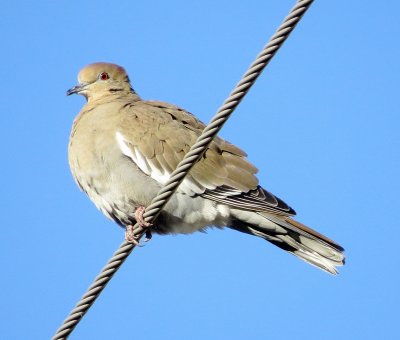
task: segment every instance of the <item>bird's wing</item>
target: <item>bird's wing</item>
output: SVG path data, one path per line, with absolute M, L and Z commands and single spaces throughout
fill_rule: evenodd
M 170 104 L 152 101 L 139 101 L 125 105 L 121 120 L 116 133 L 116 140 L 123 154 L 128 157 L 146 174 L 162 184 L 166 182 L 175 168 L 189 150 L 203 130 L 205 125 L 190 113 Z M 256 176 L 257 170 L 246 158 L 246 154 L 240 149 L 217 136 L 197 164 L 196 163 L 177 190 L 191 196 L 199 195 L 212 200 L 243 209 L 258 211 L 266 211 L 282 215 L 292 215 L 296 213 L 281 200 L 259 186 Z

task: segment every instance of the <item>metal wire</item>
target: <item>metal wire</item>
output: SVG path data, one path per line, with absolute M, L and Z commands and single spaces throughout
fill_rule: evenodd
M 267 65 L 287 38 L 301 18 L 313 2 L 313 0 L 300 0 L 295 5 L 253 63 L 252 63 L 247 71 L 199 137 L 196 142 L 178 165 L 165 185 L 159 192 L 152 202 L 147 208 L 143 216 L 147 222 L 151 222 L 155 220 L 165 205 L 193 166 L 200 158 L 219 131 Z M 119 268 L 135 247 L 135 245 L 124 241 L 95 279 L 86 292 L 52 338 L 52 340 L 56 340 L 67 339 L 77 325 L 108 283 Z M 135 231 L 139 240 L 144 234 L 146 230 L 135 224 Z

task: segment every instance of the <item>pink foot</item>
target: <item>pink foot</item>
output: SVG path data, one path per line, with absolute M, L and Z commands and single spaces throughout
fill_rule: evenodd
M 130 243 L 132 243 L 137 246 L 140 246 L 140 244 L 137 236 L 135 232 L 134 225 L 130 225 L 126 226 L 125 236 L 125 240 Z
M 150 229 L 153 225 L 153 224 L 145 221 L 143 215 L 145 208 L 146 207 L 140 206 L 135 210 L 135 217 L 137 224 L 141 227 L 146 229 L 146 235 L 145 242 L 149 241 L 152 237 L 151 231 Z M 125 238 L 127 242 L 135 244 L 137 246 L 141 246 L 138 239 L 137 230 L 135 230 L 134 225 L 130 225 L 126 227 Z
M 145 212 L 145 207 L 143 206 L 139 206 L 135 211 L 135 218 L 138 224 L 143 228 L 148 228 L 153 226 L 153 224 L 145 221 L 144 217 L 143 216 L 144 210 Z

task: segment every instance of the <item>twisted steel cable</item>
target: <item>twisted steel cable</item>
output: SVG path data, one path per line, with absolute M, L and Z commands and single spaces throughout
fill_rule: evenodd
M 220 108 L 189 151 L 178 165 L 165 185 L 159 192 L 147 208 L 144 214 L 145 221 L 150 222 L 154 221 L 170 198 L 193 166 L 201 157 L 213 139 L 238 105 L 264 69 L 290 34 L 314 0 L 300 0 L 295 5 L 266 45 Z M 95 279 L 86 292 L 52 338 L 52 340 L 56 340 L 67 339 L 77 325 L 111 279 L 135 247 L 135 244 L 124 241 Z M 135 233 L 139 240 L 145 234 L 145 229 L 136 224 L 135 227 Z

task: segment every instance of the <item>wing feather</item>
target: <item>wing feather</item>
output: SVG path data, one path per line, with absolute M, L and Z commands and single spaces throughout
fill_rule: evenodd
M 146 101 L 140 101 L 126 107 L 127 112 L 122 115 L 116 138 L 123 154 L 128 157 L 146 174 L 163 185 L 206 126 L 191 114 L 175 106 L 160 102 Z M 246 153 L 232 144 L 217 137 L 211 144 L 203 156 L 180 185 L 177 190 L 190 196 L 199 195 L 212 200 L 232 206 L 255 211 L 265 211 L 287 216 L 294 215 L 295 211 L 277 197 L 260 187 L 256 176 L 257 170 L 246 158 Z

